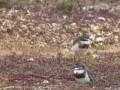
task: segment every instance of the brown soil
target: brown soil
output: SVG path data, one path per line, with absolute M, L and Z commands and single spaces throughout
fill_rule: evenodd
M 40 87 L 40 86 L 45 88 L 53 86 L 52 88 L 54 89 L 54 87 L 58 89 L 56 90 L 59 90 L 60 87 L 65 88 L 65 90 L 71 90 L 72 88 L 75 90 L 82 88 L 88 88 L 85 86 L 81 85 L 75 81 L 75 77 L 73 76 L 72 69 L 73 65 L 77 62 L 78 63 L 82 63 L 86 65 L 91 71 L 95 76 L 96 83 L 95 84 L 95 88 L 108 87 L 119 87 L 120 85 L 120 71 L 119 73 L 120 66 L 119 60 L 119 53 L 110 53 L 105 54 L 102 53 L 100 58 L 96 59 L 94 62 L 88 59 L 90 58 L 86 57 L 82 57 L 82 58 L 78 60 L 72 59 L 68 59 L 62 58 L 62 56 L 55 57 L 51 57 L 47 58 L 43 56 L 38 55 L 34 56 L 30 55 L 16 55 L 14 54 L 3 56 L 0 57 L 0 75 L 1 87 L 16 86 L 16 87 L 19 86 L 27 86 L 33 86 Z M 82 89 L 84 90 L 94 90 L 93 88 L 91 89 L 88 85 L 89 89 Z M 47 79 L 48 83 L 43 83 L 45 79 L 46 81 Z M 46 89 L 49 90 L 51 89 Z
M 119 44 L 120 42 L 120 27 L 119 23 L 120 19 L 119 12 L 119 0 L 115 0 L 112 5 L 110 0 L 105 0 L 105 7 L 110 4 L 110 10 L 106 9 L 101 10 L 101 5 L 98 4 L 97 9 L 88 11 L 80 10 L 77 5 L 73 9 L 69 14 L 71 15 L 66 15 L 61 11 L 57 10 L 56 6 L 53 5 L 56 3 L 53 3 L 48 0 L 47 6 L 44 1 L 43 4 L 35 6 L 33 5 L 23 7 L 21 6 L 16 7 L 13 9 L 0 9 L 0 90 L 120 90 L 120 45 L 115 45 L 116 42 L 114 36 L 118 36 L 117 44 Z M 85 30 L 90 30 L 96 34 L 103 30 L 107 34 L 112 33 L 112 34 L 105 43 L 105 49 L 103 50 L 95 48 L 89 49 L 94 53 L 86 53 L 86 55 L 82 55 L 78 56 L 69 51 L 68 48 L 70 49 L 69 43 L 73 40 L 78 37 L 80 33 L 87 31 Z M 95 84 L 93 88 L 88 85 L 82 85 L 76 82 L 72 72 L 72 68 L 75 63 L 81 63 L 87 66 L 88 68 L 93 74 L 95 78 Z M 92 29 L 96 28 L 96 24 L 99 28 L 95 31 L 91 29 L 91 25 L 95 26 Z M 90 3 L 86 4 L 88 0 L 85 0 L 84 4 L 89 6 Z M 101 16 L 104 19 L 100 21 Z M 96 57 L 92 57 L 95 53 Z M 80 2 L 83 0 L 79 0 Z M 97 11 L 95 10 L 100 9 Z M 109 4 L 106 3 L 109 2 Z M 29 0 L 32 1 L 34 0 Z M 40 2 L 43 0 L 39 1 Z

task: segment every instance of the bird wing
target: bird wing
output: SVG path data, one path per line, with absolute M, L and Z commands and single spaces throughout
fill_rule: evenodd
M 88 75 L 89 75 L 92 86 L 96 85 L 95 84 L 95 78 L 94 74 L 90 71 L 88 71 Z

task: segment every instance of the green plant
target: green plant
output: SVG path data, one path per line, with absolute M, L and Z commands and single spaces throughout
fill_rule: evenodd
M 74 2 L 76 1 L 72 0 L 58 0 L 57 5 L 58 10 L 60 10 L 65 14 L 67 14 L 71 12 L 74 5 Z
M 9 3 L 6 1 L 0 0 L 0 8 L 4 8 L 9 6 Z

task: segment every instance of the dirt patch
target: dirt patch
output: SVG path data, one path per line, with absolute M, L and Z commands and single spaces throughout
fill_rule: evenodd
M 41 86 L 58 85 L 58 87 L 62 85 L 64 86 L 68 86 L 65 88 L 80 88 L 81 86 L 84 87 L 76 82 L 72 72 L 72 68 L 75 63 L 82 63 L 89 67 L 90 70 L 94 73 L 96 82 L 95 87 L 115 87 L 120 86 L 120 79 L 119 74 L 120 76 L 119 68 L 120 70 L 120 64 L 113 62 L 116 62 L 115 58 L 116 59 L 117 57 L 115 53 L 115 55 L 111 54 L 106 54 L 103 60 L 101 58 L 97 60 L 96 59 L 96 64 L 94 64 L 91 62 L 90 62 L 89 58 L 85 58 L 77 60 L 73 59 L 67 59 L 60 57 L 54 57 L 48 58 L 41 56 L 20 55 L 18 55 L 0 56 L 0 73 L 1 87 L 10 86 Z M 44 80 L 46 80 L 46 84 L 45 82 Z M 110 60 L 109 58 L 110 56 Z M 91 88 L 90 90 L 92 90 Z

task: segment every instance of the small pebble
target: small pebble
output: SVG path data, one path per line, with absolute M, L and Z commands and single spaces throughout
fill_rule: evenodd
M 41 83 L 46 84 L 50 83 L 49 82 L 48 80 L 45 80 Z
M 27 60 L 29 61 L 34 61 L 34 57 L 33 59 L 32 57 Z

